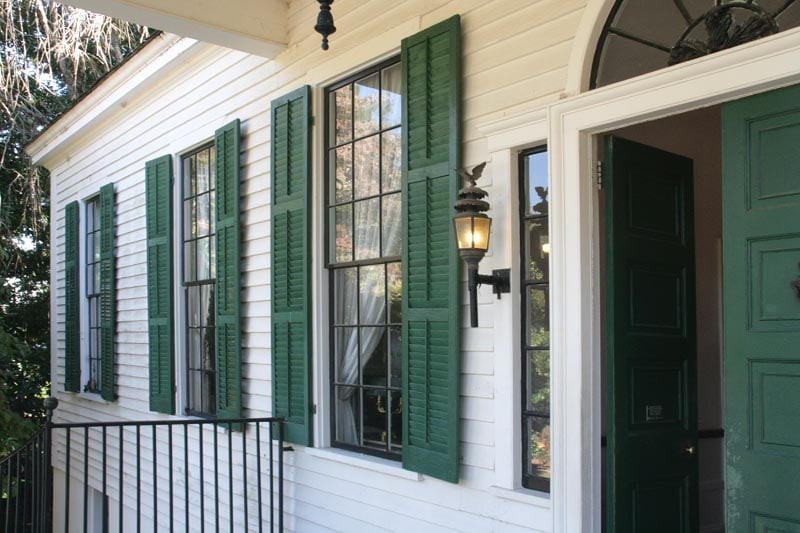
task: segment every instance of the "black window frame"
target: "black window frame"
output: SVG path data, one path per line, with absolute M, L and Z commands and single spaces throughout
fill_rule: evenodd
M 350 261 L 336 262 L 335 255 L 331 250 L 331 241 L 333 237 L 332 213 L 335 206 L 351 204 L 351 229 L 355 224 L 355 203 L 394 194 L 402 194 L 402 182 L 396 191 L 382 192 L 383 175 L 380 162 L 380 156 L 383 152 L 381 139 L 384 132 L 405 128 L 401 113 L 400 123 L 384 129 L 382 123 L 375 132 L 359 137 L 353 135 L 349 141 L 338 143 L 331 139 L 332 131 L 330 122 L 331 96 L 335 91 L 378 72 L 379 90 L 382 91 L 382 78 L 380 74 L 384 69 L 401 64 L 400 56 L 394 56 L 344 78 L 324 88 L 324 191 L 325 203 L 324 211 L 325 229 L 324 247 L 325 267 L 328 271 L 328 298 L 329 378 L 331 446 L 394 460 L 402 460 L 402 432 L 399 444 L 392 446 L 391 435 L 387 435 L 385 450 L 337 441 L 336 410 L 336 327 L 365 327 L 360 324 L 360 297 L 357 302 L 356 325 L 337 326 L 334 322 L 335 312 L 335 271 L 356 267 L 356 288 L 360 287 L 360 271 L 362 267 L 384 265 L 384 295 L 388 298 L 388 264 L 400 264 L 400 276 L 402 280 L 402 254 L 383 257 L 383 210 L 379 208 L 379 256 L 375 258 L 356 260 L 354 243 Z M 331 202 L 331 155 L 336 149 L 348 144 L 354 146 L 357 141 L 376 136 L 379 142 L 379 190 L 377 194 L 356 199 L 354 194 L 349 202 Z M 364 389 L 382 390 L 389 397 L 390 392 L 402 393 L 402 384 L 393 387 L 388 379 L 384 387 L 360 384 L 361 372 L 359 367 L 359 381 L 355 386 L 361 395 Z M 402 322 L 390 322 L 387 306 L 385 323 L 380 325 L 386 328 L 389 336 L 389 328 L 398 328 L 402 337 Z M 402 397 L 400 397 L 399 409 L 399 425 L 402 429 Z M 354 110 L 355 106 L 351 106 L 351 129 L 355 125 Z M 390 352 L 387 347 L 387 372 L 391 369 Z M 384 407 L 388 420 L 392 418 L 391 408 Z M 390 421 L 386 426 L 390 432 L 392 426 Z M 379 117 L 381 116 L 379 99 Z
M 545 220 L 549 227 L 549 208 L 545 214 L 529 214 L 526 160 L 529 156 L 540 154 L 549 154 L 547 145 L 541 145 L 522 151 L 518 154 L 519 186 L 520 264 L 519 278 L 520 282 L 520 356 L 521 364 L 520 381 L 521 387 L 520 401 L 521 415 L 519 421 L 521 429 L 521 483 L 524 488 L 550 493 L 551 487 L 551 477 L 537 476 L 528 474 L 529 461 L 528 452 L 530 448 L 530 435 L 527 422 L 532 418 L 551 420 L 549 401 L 547 414 L 528 410 L 528 376 L 530 370 L 528 355 L 530 351 L 548 351 L 548 376 L 552 358 L 549 342 L 547 347 L 532 346 L 527 343 L 528 326 L 527 292 L 529 287 L 538 287 L 544 289 L 547 296 L 548 317 L 550 306 L 550 299 L 549 295 L 550 281 L 549 268 L 546 280 L 539 282 L 528 279 L 527 248 L 527 223 L 533 220 Z M 552 459 L 552 447 L 550 447 L 550 459 Z
M 84 264 L 82 265 L 84 273 L 84 296 L 86 303 L 85 315 L 87 328 L 86 357 L 81 360 L 87 364 L 85 382 L 82 391 L 95 394 L 100 394 L 101 390 L 100 370 L 101 366 L 100 339 L 100 235 L 101 231 L 100 208 L 100 194 L 91 197 L 84 202 Z
M 179 231 L 181 251 L 180 284 L 182 291 L 184 354 L 184 373 L 186 381 L 184 396 L 186 404 L 184 410 L 186 415 L 208 418 L 213 418 L 217 416 L 216 384 L 218 367 L 215 339 L 216 272 L 214 247 L 216 242 L 215 214 L 214 209 L 216 198 L 216 147 L 214 141 L 210 141 L 181 155 L 179 159 L 180 165 L 180 207 L 175 215 L 180 217 Z M 206 237 L 209 241 L 208 266 L 210 278 L 199 280 L 186 281 L 186 244 L 192 241 L 196 242 Z M 187 234 L 185 211 L 185 203 L 206 194 L 209 194 L 209 217 L 210 231 L 202 236 Z M 205 151 L 209 152 L 209 189 L 199 193 L 186 190 L 185 162 Z M 192 368 L 190 348 L 190 331 L 195 330 L 211 330 L 213 369 L 199 368 Z M 207 313 L 210 325 L 191 326 L 189 322 L 190 310 L 190 291 L 198 291 L 197 303 L 202 303 L 201 295 L 204 287 L 210 287 L 211 295 L 209 300 L 214 305 Z M 201 373 L 201 398 L 195 399 L 192 395 L 192 372 Z M 202 410 L 205 398 L 203 384 L 205 375 L 210 375 L 211 388 L 210 392 L 209 411 Z M 197 261 L 198 257 L 197 246 L 193 255 L 195 279 L 198 271 Z M 197 222 L 197 212 L 192 222 L 194 226 Z

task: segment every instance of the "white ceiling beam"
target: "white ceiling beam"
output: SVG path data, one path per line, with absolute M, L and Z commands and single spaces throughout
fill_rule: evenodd
M 164 31 L 270 58 L 285 50 L 288 40 L 288 0 L 67 0 L 63 0 L 66 4 Z

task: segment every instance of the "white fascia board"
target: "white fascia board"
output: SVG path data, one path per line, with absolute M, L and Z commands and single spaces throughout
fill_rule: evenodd
M 198 2 L 194 0 L 65 0 L 69 5 L 179 35 L 272 59 L 288 47 L 288 6 L 286 0 L 240 0 L 224 2 Z
M 78 136 L 84 134 L 87 130 L 126 106 L 130 100 L 141 94 L 157 82 L 159 73 L 173 69 L 176 65 L 189 60 L 207 47 L 204 43 L 170 34 L 161 34 L 107 77 L 26 146 L 26 150 L 35 165 L 48 166 L 48 160 Z

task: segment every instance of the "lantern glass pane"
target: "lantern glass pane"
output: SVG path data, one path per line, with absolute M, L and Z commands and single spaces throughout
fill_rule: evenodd
M 472 239 L 473 243 L 473 248 L 485 251 L 488 250 L 491 224 L 491 218 L 475 217 L 473 220 L 473 227 L 472 231 L 473 235 Z

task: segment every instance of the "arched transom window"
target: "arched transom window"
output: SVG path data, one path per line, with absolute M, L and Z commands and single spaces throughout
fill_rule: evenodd
M 762 38 L 800 25 L 800 0 L 617 0 L 599 40 L 592 68 L 591 88 L 596 88 Z

